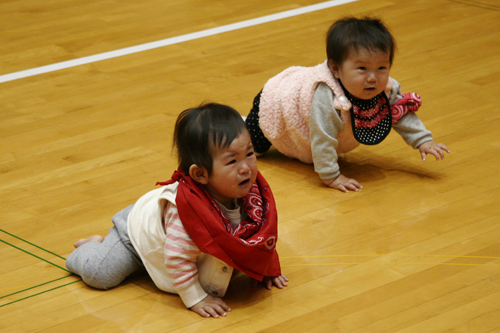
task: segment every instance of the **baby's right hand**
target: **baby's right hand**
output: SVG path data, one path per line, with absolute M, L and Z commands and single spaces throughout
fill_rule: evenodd
M 337 189 L 341 191 L 347 193 L 349 189 L 350 190 L 357 191 L 363 187 L 362 185 L 358 183 L 355 179 L 352 179 L 348 178 L 341 174 L 335 178 L 329 179 L 323 179 L 323 182 L 328 186 L 332 188 Z
M 231 311 L 230 307 L 220 298 L 217 298 L 209 295 L 201 301 L 190 308 L 192 310 L 197 313 L 201 316 L 207 318 L 211 317 L 218 318 L 220 314 L 220 316 L 226 316 L 226 311 Z

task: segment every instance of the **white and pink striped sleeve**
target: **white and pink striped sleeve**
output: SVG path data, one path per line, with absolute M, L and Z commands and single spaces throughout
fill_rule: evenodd
M 194 305 L 206 297 L 207 293 L 203 289 L 198 280 L 198 270 L 196 264 L 197 257 L 201 252 L 186 231 L 179 217 L 176 205 L 168 203 L 165 212 L 165 219 L 164 219 L 166 235 L 166 240 L 164 246 L 165 265 L 173 286 L 181 297 L 183 301 L 188 308 Z

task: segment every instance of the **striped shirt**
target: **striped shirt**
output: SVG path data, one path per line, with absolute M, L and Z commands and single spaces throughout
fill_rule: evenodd
M 196 265 L 196 258 L 201 252 L 194 243 L 189 235 L 186 231 L 178 215 L 177 207 L 169 202 L 165 210 L 164 228 L 166 232 L 166 241 L 164 247 L 164 254 L 167 271 L 172 281 L 173 286 L 177 289 L 184 288 L 193 283 L 199 274 Z

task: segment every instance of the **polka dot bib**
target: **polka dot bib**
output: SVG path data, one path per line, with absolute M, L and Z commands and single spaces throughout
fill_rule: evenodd
M 351 122 L 354 136 L 356 140 L 362 144 L 369 145 L 375 145 L 383 141 L 391 131 L 392 125 L 392 118 L 391 111 L 388 99 L 384 92 L 368 100 L 358 99 L 352 95 L 342 86 L 343 89 L 346 96 L 352 105 L 350 110 L 351 116 Z

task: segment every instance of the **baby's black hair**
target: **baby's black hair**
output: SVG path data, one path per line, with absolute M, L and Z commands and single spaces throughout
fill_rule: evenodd
M 351 50 L 357 52 L 361 49 L 365 49 L 370 52 L 381 51 L 388 54 L 390 65 L 392 65 L 396 46 L 395 40 L 388 29 L 380 19 L 371 17 L 364 17 L 360 19 L 353 17 L 346 17 L 333 23 L 327 34 L 326 42 L 327 56 L 329 60 L 333 60 L 334 64 L 341 65 L 347 59 Z
M 191 165 L 195 164 L 206 169 L 209 175 L 212 173 L 213 165 L 212 153 L 214 149 L 221 149 L 229 147 L 235 138 L 239 136 L 242 132 L 247 130 L 245 123 L 239 113 L 234 109 L 225 105 L 214 103 L 205 103 L 198 107 L 185 110 L 178 116 L 175 126 L 173 144 L 177 149 L 178 160 L 180 168 L 185 174 L 189 174 L 189 169 Z

